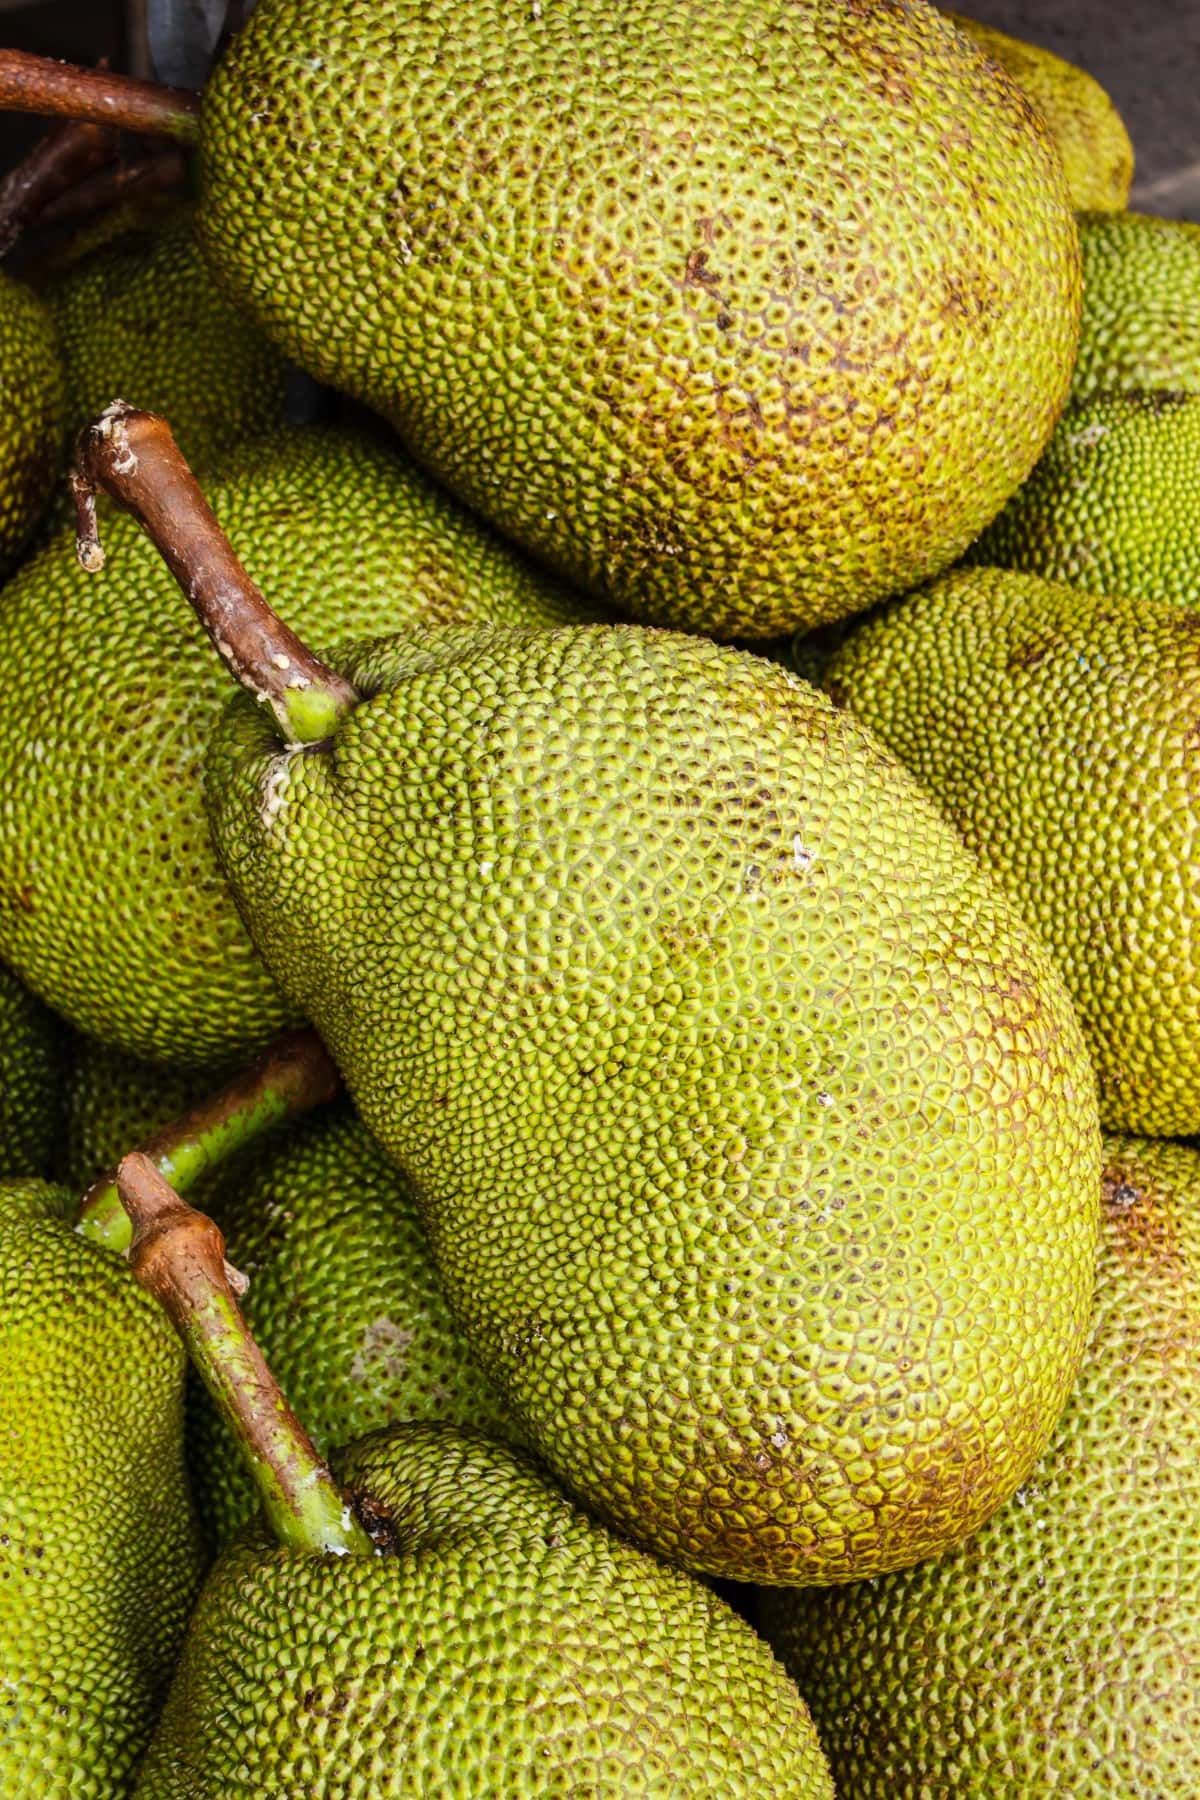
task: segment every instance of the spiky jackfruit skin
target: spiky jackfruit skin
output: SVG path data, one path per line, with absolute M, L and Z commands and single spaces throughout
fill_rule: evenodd
M 205 780 L 220 853 L 263 956 L 330 1045 L 364 1120 L 415 1183 L 451 1306 L 531 1443 L 597 1513 L 666 1557 L 714 1574 L 792 1583 L 847 1579 L 929 1555 L 976 1526 L 1028 1473 L 1069 1391 L 1086 1323 L 1098 1207 L 1099 1147 L 1092 1076 L 1070 1004 L 1047 960 L 902 770 L 813 690 L 768 661 L 674 634 L 600 627 L 542 633 L 454 630 L 389 640 L 340 661 L 367 699 L 325 747 L 287 755 L 252 702 L 234 704 L 213 741 Z
M 139 1291 L 124 1260 L 80 1237 L 72 1228 L 79 1197 L 46 1183 L 5 1181 L 0 1187 L 0 1793 L 17 1800 L 123 1800 L 162 1703 L 201 1575 L 201 1555 L 183 1468 L 183 1355 L 168 1321 Z
M 1175 606 L 1200 606 L 1200 395 L 1159 393 L 1106 393 L 1069 406 L 1033 474 L 963 560 L 973 565 L 1017 569 L 1098 593 L 1133 595 Z
M 226 1236 L 226 1255 L 251 1281 L 241 1309 L 274 1375 L 322 1453 L 367 1432 L 406 1420 L 437 1419 L 510 1439 L 516 1435 L 497 1394 L 479 1369 L 448 1309 L 409 1185 L 346 1105 L 307 1119 L 279 1142 L 268 1142 L 213 1184 L 212 1208 Z M 213 1545 L 224 1546 L 257 1511 L 257 1497 L 233 1439 L 203 1391 L 197 1388 L 189 1422 L 189 1459 L 201 1516 Z
M 0 967 L 0 1174 L 45 1176 L 51 1174 L 61 1137 L 64 1108 L 64 1038 L 57 1021 L 8 971 Z
M 1105 1204 L 1096 1307 L 1082 1370 L 1052 1445 L 1018 1495 L 968 1542 L 937 1562 L 832 1594 L 762 1594 L 763 1624 L 809 1698 L 839 1787 L 848 1800 L 924 1800 L 931 1794 L 983 1800 L 1062 1793 L 1076 1800 L 1192 1800 L 1200 1787 L 1200 1160 L 1194 1148 L 1146 1140 L 1106 1141 Z
M 175 1684 L 135 1794 L 143 1800 L 270 1800 L 302 1792 L 316 1800 L 426 1800 L 426 1796 L 523 1800 L 529 1795 L 753 1800 L 832 1800 L 832 1784 L 804 1703 L 760 1638 L 707 1588 L 615 1538 L 564 1499 L 529 1460 L 481 1437 L 429 1426 L 407 1426 L 366 1440 L 341 1457 L 337 1473 L 390 1510 L 400 1530 L 396 1551 L 382 1556 L 320 1557 L 277 1548 L 251 1527 L 217 1565 L 202 1596 Z
M 534 6 L 278 0 L 257 9 L 210 79 L 203 112 L 201 232 L 228 289 L 300 365 L 391 418 L 419 459 L 516 543 L 636 618 L 726 637 L 767 638 L 854 612 L 950 564 L 1029 472 L 1067 395 L 1078 330 L 1078 247 L 1061 165 L 1042 121 L 1010 79 L 921 0 L 723 0 Z
M 946 9 L 946 16 L 986 54 L 1002 66 L 1039 109 L 1062 159 L 1072 206 L 1078 211 L 1119 212 L 1126 206 L 1134 170 L 1134 151 L 1129 135 L 1109 95 L 1095 79 L 1083 69 L 1041 47 L 1013 37 L 962 14 Z
M 229 689 L 202 629 L 156 551 L 127 514 L 104 519 L 107 565 L 98 576 L 80 570 L 71 529 L 60 532 L 10 583 L 0 615 L 0 661 L 9 673 L 8 700 L 0 726 L 0 954 L 35 991 L 77 1028 L 137 1058 L 211 1070 L 245 1058 L 295 1015 L 253 952 L 211 848 L 199 772 L 207 738 Z M 235 448 L 206 492 L 253 577 L 317 644 L 430 619 L 560 620 L 573 614 L 571 598 L 501 545 L 384 443 L 351 430 L 282 431 Z
M 131 222 L 81 256 L 43 289 L 64 357 L 70 430 L 74 434 L 116 398 L 166 416 L 185 456 L 194 467 L 206 464 L 240 439 L 262 433 L 283 422 L 287 366 L 285 358 L 219 290 L 195 242 L 192 208 L 179 206 L 171 217 Z
M 1078 219 L 1084 277 L 1084 303 L 1081 336 L 1072 389 L 1072 400 L 1085 400 L 1106 391 L 1131 390 L 1200 393 L 1200 225 L 1131 213 L 1113 215 L 1091 214 Z
M 215 1076 L 152 1065 L 124 1055 L 78 1032 L 71 1039 L 63 1082 L 65 1122 L 58 1149 L 56 1178 L 81 1193 L 101 1172 L 115 1167 L 123 1156 L 215 1089 Z M 212 1194 L 202 1179 L 190 1191 L 195 1205 L 206 1209 Z M 229 1179 L 225 1168 L 220 1179 Z
M 60 468 L 66 418 L 66 389 L 63 365 L 53 322 L 44 302 L 28 288 L 0 272 L 0 579 L 8 573 L 41 518 Z
M 1097 596 L 1004 570 L 954 572 L 864 624 L 835 656 L 825 677 L 830 691 L 909 767 L 1048 946 L 1074 998 L 1099 1078 L 1102 1118 L 1110 1128 L 1173 1136 L 1200 1133 L 1200 981 L 1194 949 L 1200 930 L 1200 895 L 1193 875 L 1200 850 L 1200 798 L 1195 721 L 1200 709 L 1200 623 L 1193 614 L 1131 599 Z

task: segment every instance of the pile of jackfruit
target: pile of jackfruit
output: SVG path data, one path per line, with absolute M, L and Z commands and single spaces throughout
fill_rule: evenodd
M 1196 1800 L 1200 1752 L 1200 226 L 1128 212 L 1134 150 L 1109 98 L 1082 69 L 924 0 L 375 0 L 264 0 L 221 50 L 202 95 L 0 49 L 0 105 L 56 121 L 0 191 L 0 1266 L 0 1793 L 8 1800 L 530 1800 L 542 1796 L 883 1800 Z

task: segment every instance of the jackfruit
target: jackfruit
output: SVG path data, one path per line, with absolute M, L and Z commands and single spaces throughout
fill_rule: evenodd
M 0 1182 L 0 1791 L 7 1800 L 124 1800 L 167 1689 L 202 1571 L 201 1546 L 185 1481 L 183 1454 L 183 1357 L 168 1324 L 137 1288 L 123 1260 L 74 1231 L 79 1196 L 38 1180 Z
M 1084 299 L 1081 337 L 1072 390 L 1072 400 L 1084 400 L 1106 391 L 1127 390 L 1200 393 L 1200 225 L 1131 213 L 1083 216 L 1078 222 L 1083 261 Z
M 0 1174 L 49 1176 L 61 1134 L 63 1109 L 62 1084 L 64 1049 L 60 1028 L 50 1013 L 6 970 L 0 967 Z
M 0 579 L 8 573 L 36 527 L 50 499 L 55 477 L 59 471 L 64 438 L 66 394 L 64 372 L 53 323 L 46 306 L 27 286 L 0 272 Z
M 1062 160 L 1072 205 L 1078 211 L 1119 212 L 1126 206 L 1134 170 L 1134 150 L 1127 131 L 1106 90 L 1087 71 L 1041 47 L 1013 37 L 960 13 L 943 9 L 956 26 L 1006 70 L 1043 115 Z
M 249 929 L 292 998 L 319 1022 L 367 1124 L 415 1183 L 451 1305 L 522 1429 L 575 1492 L 640 1541 L 699 1570 L 782 1582 L 838 1580 L 918 1559 L 972 1529 L 1022 1477 L 1062 1408 L 1086 1317 L 1098 1191 L 1092 1078 L 1072 1011 L 1048 963 L 902 771 L 810 689 L 770 662 L 688 638 L 616 627 L 416 631 L 344 655 L 336 676 L 274 618 L 203 514 L 196 564 L 176 572 L 242 679 L 271 704 L 277 725 L 248 701 L 230 709 L 209 750 L 206 782 L 215 836 Z M 164 422 L 114 407 L 81 450 L 89 477 L 144 511 Z M 1039 1191 L 1039 1230 L 996 1199 L 1028 1185 Z M 906 1198 L 896 1198 L 896 1169 L 913 1170 L 914 1132 L 924 1149 Z
M 414 1423 L 373 1434 L 338 1457 L 339 1486 L 281 1392 L 229 1289 L 222 1237 L 209 1220 L 185 1207 L 143 1158 L 127 1157 L 119 1170 L 120 1191 L 133 1223 L 132 1269 L 167 1309 L 243 1451 L 263 1502 L 262 1523 L 248 1527 L 217 1565 L 199 1603 L 179 1670 L 135 1793 L 143 1800 L 223 1800 L 233 1786 L 248 1800 L 303 1791 L 322 1800 L 402 1800 L 437 1792 L 520 1800 L 532 1794 L 742 1796 L 770 1793 L 796 1800 L 832 1800 L 832 1786 L 804 1704 L 760 1639 L 712 1592 L 614 1537 L 556 1493 L 532 1461 L 470 1432 Z
M 732 638 L 765 639 L 850 614 L 951 564 L 1032 468 L 1068 393 L 1078 336 L 1080 252 L 1062 165 L 1041 115 L 1005 72 L 923 0 L 701 0 L 686 10 L 654 0 L 617 8 L 585 0 L 567 12 L 484 0 L 466 11 L 445 1 L 278 0 L 255 11 L 216 67 L 202 101 L 164 89 L 127 110 L 96 73 L 0 55 L 0 105 L 61 110 L 67 86 L 76 112 L 200 142 L 200 236 L 222 285 L 302 368 L 383 412 L 427 466 L 476 510 L 575 584 L 641 619 Z
M 140 1058 L 214 1071 L 247 1056 L 296 1015 L 252 950 L 211 848 L 199 782 L 202 751 L 227 689 L 207 645 L 156 552 L 131 519 L 114 515 L 108 532 L 112 566 L 96 576 L 78 566 L 73 530 L 61 531 L 10 582 L 0 614 L 0 658 L 8 696 L 0 723 L 0 954 L 43 999 L 80 1030 Z M 569 596 L 494 540 L 384 443 L 350 429 L 281 432 L 234 447 L 211 486 L 212 502 L 245 549 L 248 563 L 322 640 L 400 627 L 418 619 L 489 618 L 536 622 L 580 615 Z
M 1196 721 L 1200 714 L 1200 623 L 1195 614 L 1125 597 L 1099 596 L 1008 571 L 984 569 L 949 574 L 857 629 L 831 660 L 826 678 L 830 692 L 909 768 L 1045 942 L 1071 990 L 1099 1078 L 1102 1118 L 1109 1127 L 1168 1136 L 1200 1133 L 1200 975 L 1193 947 L 1200 932 L 1200 891 L 1194 878 L 1200 846 Z
M 283 1140 L 262 1145 L 202 1187 L 203 1202 L 221 1225 L 229 1258 L 251 1283 L 240 1303 L 248 1325 L 319 1449 L 327 1450 L 393 1423 L 432 1418 L 512 1440 L 517 1435 L 500 1400 L 477 1366 L 446 1304 L 422 1230 L 412 1189 L 345 1105 L 306 1120 Z M 257 1511 L 255 1491 L 234 1440 L 207 1396 L 200 1393 L 188 1419 L 189 1461 L 202 1522 L 213 1545 L 223 1547 Z
M 1132 595 L 1177 606 L 1200 606 L 1200 395 L 1153 393 L 1101 394 L 1068 408 L 1033 474 L 963 560 L 969 564 L 1020 570 L 1094 592 Z
M 1017 1495 L 969 1541 L 935 1563 L 829 1594 L 762 1594 L 762 1623 L 808 1697 L 844 1800 L 925 1800 L 936 1793 L 960 1800 L 1006 1800 L 1062 1793 L 1076 1800 L 1194 1800 L 1200 1786 L 1200 1154 L 1182 1145 L 1117 1138 L 1106 1143 L 1104 1223 L 1096 1309 L 1081 1374 L 1052 1445 Z
M 73 435 L 115 395 L 165 414 L 190 461 L 207 464 L 232 444 L 283 423 L 287 369 L 285 359 L 218 289 L 196 245 L 191 207 L 179 206 L 166 218 L 135 216 L 120 229 L 106 231 L 94 248 L 77 253 L 68 269 L 46 284 L 43 293 L 56 327 L 65 366 L 69 429 Z
M 115 1167 L 123 1154 L 191 1106 L 213 1087 L 212 1076 L 144 1063 L 77 1032 L 70 1043 L 63 1080 L 63 1127 L 55 1177 L 73 1188 L 83 1189 L 103 1171 Z

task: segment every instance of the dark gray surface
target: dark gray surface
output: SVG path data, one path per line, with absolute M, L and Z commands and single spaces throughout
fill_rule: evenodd
M 1135 185 L 1130 205 L 1139 210 L 1200 221 L 1200 0 L 1043 0 L 955 0 L 958 9 L 1011 34 L 1041 45 L 1087 69 L 1108 90 L 1131 135 L 1135 151 Z

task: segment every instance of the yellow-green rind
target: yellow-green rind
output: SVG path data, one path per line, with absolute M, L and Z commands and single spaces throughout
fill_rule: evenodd
M 498 1396 L 473 1360 L 442 1293 L 410 1187 L 346 1105 L 301 1123 L 282 1143 L 268 1145 L 211 1183 L 207 1205 L 223 1226 L 228 1259 L 251 1281 L 241 1309 L 273 1373 L 321 1452 L 385 1426 L 408 1420 L 437 1419 L 511 1439 L 516 1435 Z M 210 1542 L 223 1548 L 258 1509 L 255 1492 L 236 1445 L 205 1393 L 194 1390 L 187 1452 L 199 1509 Z
M 928 1556 L 971 1530 L 1017 1486 L 1044 1445 L 1070 1388 L 1086 1326 L 1098 1216 L 1099 1150 L 1093 1079 L 1072 1008 L 1049 961 L 901 768 L 823 698 L 769 661 L 664 632 L 598 627 L 535 633 L 465 630 L 412 634 L 338 659 L 367 695 L 323 753 L 285 753 L 253 702 L 235 701 L 213 740 L 205 780 L 219 849 L 259 949 L 329 1044 L 365 1122 L 415 1182 L 451 1307 L 521 1427 L 562 1481 L 618 1528 L 668 1557 L 709 1573 L 787 1583 L 840 1581 Z
M 193 466 L 204 466 L 240 439 L 262 433 L 283 422 L 287 366 L 284 357 L 221 292 L 201 255 L 193 231 L 192 209 L 181 205 L 169 217 L 145 222 L 137 217 L 73 259 L 70 269 L 48 282 L 43 293 L 56 326 L 65 368 L 68 422 L 73 435 L 115 399 L 165 415 L 185 456 Z
M 952 563 L 1032 468 L 1067 395 L 1078 335 L 1080 254 L 1064 174 L 1043 120 L 1008 76 L 922 0 L 701 0 L 685 9 L 658 4 L 533 6 L 279 0 L 256 11 L 213 73 L 203 103 L 200 231 L 228 289 L 301 366 L 388 416 L 420 459 L 468 504 L 577 585 L 642 620 L 734 638 L 768 638 L 849 614 Z
M 1129 598 L 1099 596 L 1001 569 L 953 572 L 855 631 L 833 660 L 826 677 L 830 691 L 906 764 L 1047 945 L 1075 1001 L 1099 1080 L 1102 1119 L 1109 1128 L 1170 1136 L 1200 1133 L 1200 980 L 1194 946 L 1200 934 L 1200 895 L 1194 878 L 1200 839 L 1197 720 L 1200 715 L 1200 621 L 1191 613 Z
M 762 1641 L 709 1589 L 616 1539 L 560 1496 L 526 1458 L 472 1435 L 415 1425 L 367 1440 L 339 1460 L 338 1473 L 389 1508 L 401 1531 L 396 1553 L 371 1557 L 308 1557 L 273 1547 L 253 1528 L 219 1561 L 202 1596 L 170 1699 L 135 1793 L 141 1800 L 263 1800 L 304 1792 L 334 1800 L 425 1800 L 432 1795 L 522 1800 L 531 1795 L 749 1800 L 833 1800 L 832 1784 L 804 1703 Z
M 9 572 L 44 513 L 60 468 L 66 418 L 66 389 L 64 371 L 52 317 L 42 300 L 29 288 L 0 271 L 0 579 Z
M 139 1291 L 125 1262 L 81 1238 L 71 1227 L 77 1196 L 39 1182 L 6 1182 L 0 1189 L 0 1790 L 7 1799 L 125 1800 L 169 1683 L 201 1572 L 201 1557 L 182 1465 L 183 1353 L 167 1321 Z
M 1085 215 L 1078 220 L 1083 263 L 1084 301 L 1081 336 L 1072 389 L 1072 400 L 1084 400 L 1106 391 L 1132 390 L 1200 393 L 1200 224 L 1131 213 Z
M 64 1082 L 65 1119 L 55 1174 L 66 1186 L 81 1192 L 102 1172 L 115 1167 L 122 1157 L 213 1090 L 216 1077 L 143 1063 L 78 1032 L 71 1040 Z
M 1174 606 L 1200 607 L 1200 394 L 1104 393 L 1069 406 L 1031 477 L 963 559 L 971 564 L 1020 570 L 1097 593 L 1132 595 Z
M 1059 1794 L 1091 1800 L 1194 1800 L 1200 1782 L 1200 1154 L 1179 1144 L 1119 1139 L 1106 1141 L 1105 1208 L 1095 1313 L 1082 1370 L 1052 1445 L 1015 1498 L 968 1542 L 936 1562 L 834 1593 L 761 1596 L 763 1625 L 811 1702 L 838 1786 L 847 1800 L 925 1800 L 932 1795 L 978 1800 Z
M 145 1060 L 213 1070 L 245 1059 L 295 1016 L 252 950 L 212 850 L 202 802 L 200 770 L 205 743 L 229 693 L 228 676 L 156 550 L 130 517 L 107 511 L 102 530 L 108 563 L 99 575 L 79 568 L 72 530 L 61 530 L 8 585 L 0 612 L 0 663 L 6 670 L 6 704 L 0 719 L 0 954 L 31 988 L 81 1031 Z M 205 489 L 252 577 L 317 648 L 346 635 L 400 628 L 420 620 L 483 619 L 543 623 L 574 616 L 571 598 L 488 534 L 387 445 L 358 431 L 331 428 L 280 432 L 235 446 Z
M 1077 211 L 1119 212 L 1126 207 L 1134 169 L 1134 149 L 1125 126 L 1105 89 L 1087 71 L 1041 47 L 1013 37 L 959 13 L 947 10 L 945 15 L 986 54 L 1002 66 L 1041 111 L 1062 160 L 1072 205 Z
M 54 1017 L 7 970 L 0 966 L 0 1175 L 52 1175 L 62 1133 L 64 1105 L 64 1035 Z

